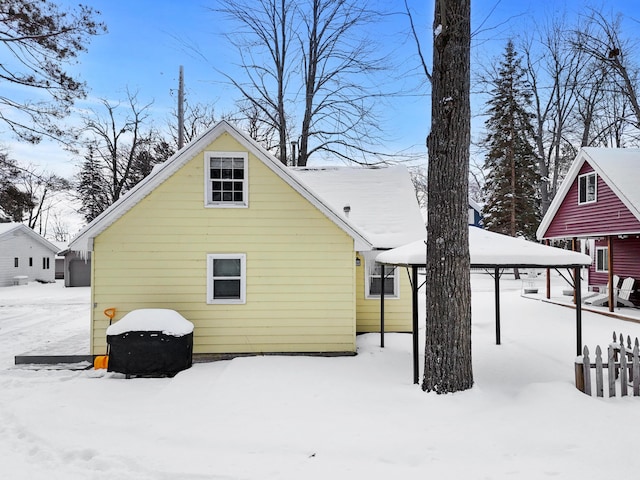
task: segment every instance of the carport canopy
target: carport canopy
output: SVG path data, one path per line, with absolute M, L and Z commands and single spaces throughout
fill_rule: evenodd
M 589 255 L 545 245 L 523 239 L 488 231 L 478 227 L 470 226 L 469 231 L 470 268 L 482 268 L 493 271 L 495 286 L 496 344 L 500 344 L 500 271 L 507 268 L 561 268 L 574 269 L 574 287 L 576 294 L 576 333 L 577 355 L 581 354 L 582 349 L 581 302 L 580 268 L 591 265 L 592 261 Z M 401 266 L 412 269 L 413 321 L 413 349 L 414 383 L 418 383 L 418 308 L 417 296 L 418 288 L 417 269 L 426 267 L 426 238 L 403 246 L 380 253 L 376 258 L 377 262 L 388 265 Z M 384 333 L 381 327 L 381 336 Z

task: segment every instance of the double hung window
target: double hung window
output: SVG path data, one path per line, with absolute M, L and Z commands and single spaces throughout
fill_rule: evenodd
M 209 254 L 207 257 L 207 303 L 212 304 L 244 304 L 246 296 L 246 254 Z

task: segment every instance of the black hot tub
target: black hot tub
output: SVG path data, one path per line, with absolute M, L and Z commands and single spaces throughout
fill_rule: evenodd
M 139 309 L 128 313 L 120 320 L 112 325 L 107 330 L 107 341 L 109 349 L 108 371 L 122 373 L 128 376 L 172 376 L 181 371 L 191 367 L 192 363 L 193 339 L 193 324 L 187 320 L 174 310 L 162 309 Z

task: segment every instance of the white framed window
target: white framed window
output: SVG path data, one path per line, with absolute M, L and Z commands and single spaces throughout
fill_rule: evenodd
M 378 264 L 375 260 L 375 254 L 380 252 L 374 252 L 374 256 L 365 255 L 365 262 L 366 266 L 365 271 L 365 298 L 369 299 L 380 298 L 381 289 L 384 284 L 384 294 L 385 298 L 399 298 L 399 286 L 398 269 L 393 266 Z
M 597 174 L 594 172 L 590 172 L 592 173 L 585 174 L 578 177 L 578 204 L 592 203 L 597 201 Z
M 246 254 L 207 254 L 207 304 L 242 304 L 246 303 Z
M 595 254 L 596 258 L 595 267 L 596 272 L 608 272 L 608 247 L 596 247 Z
M 212 207 L 248 207 L 248 154 L 241 152 L 205 152 L 204 156 L 205 166 L 205 206 Z

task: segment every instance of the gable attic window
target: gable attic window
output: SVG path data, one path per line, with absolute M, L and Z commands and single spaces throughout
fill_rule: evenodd
M 578 181 L 578 204 L 583 204 L 596 202 L 597 198 L 597 189 L 596 185 L 597 175 L 594 171 L 590 173 L 579 176 Z
M 385 265 L 375 262 L 374 257 L 365 255 L 366 268 L 365 269 L 365 298 L 369 299 L 380 298 L 381 287 L 384 283 L 384 292 L 385 298 L 398 298 L 399 288 L 397 270 L 394 266 Z
M 246 303 L 246 254 L 207 254 L 207 304 L 242 304 Z
M 608 247 L 596 247 L 596 257 L 595 268 L 596 272 L 608 272 Z
M 205 152 L 205 202 L 205 206 L 216 207 L 246 207 L 248 203 L 247 178 L 248 154 L 240 152 Z

